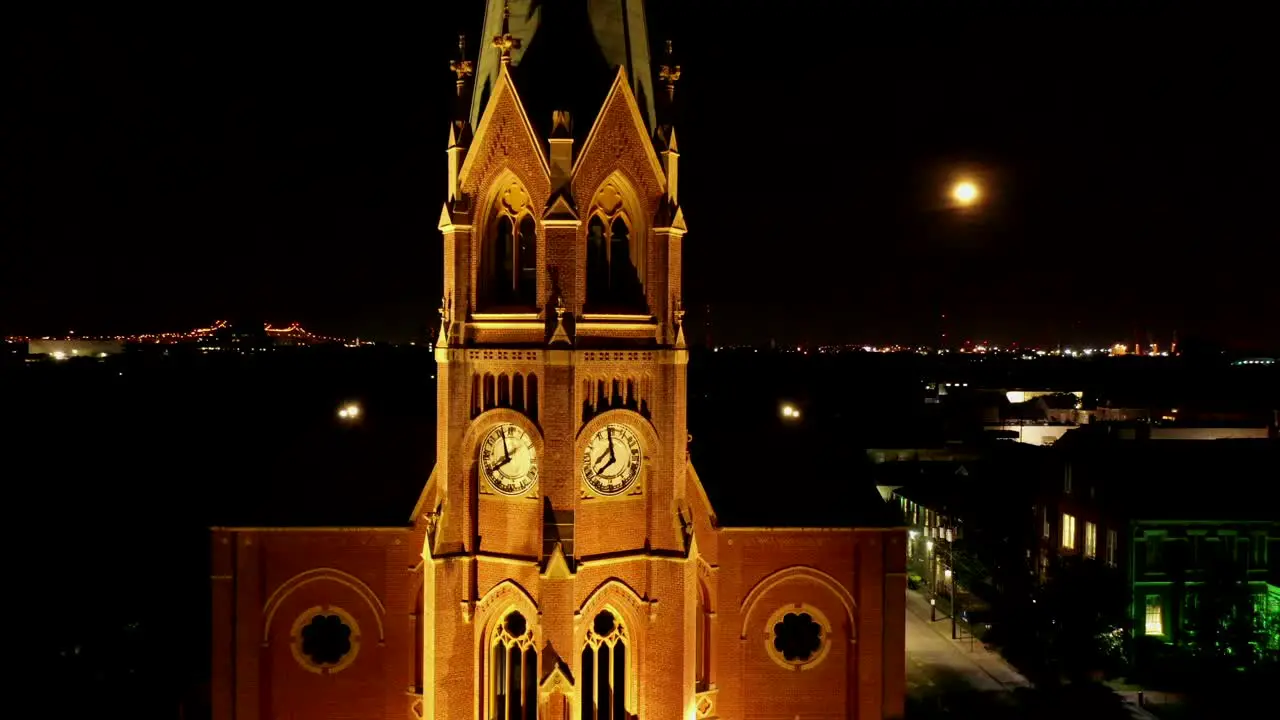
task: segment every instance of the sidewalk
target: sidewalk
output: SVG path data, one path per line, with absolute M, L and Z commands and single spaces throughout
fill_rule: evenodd
M 936 622 L 930 622 L 931 611 L 929 601 L 917 591 L 907 590 L 907 610 L 926 622 L 938 635 L 964 653 L 984 672 L 998 683 L 1008 689 L 1031 687 L 1031 683 L 1006 662 L 999 654 L 991 650 L 975 639 L 952 640 L 951 635 L 951 619 L 940 612 Z

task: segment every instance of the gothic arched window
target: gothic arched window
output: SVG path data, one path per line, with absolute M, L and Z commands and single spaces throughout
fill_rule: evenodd
M 479 304 L 482 310 L 535 309 L 537 304 L 537 229 L 531 211 L 529 196 L 518 183 L 512 182 L 499 198 L 481 257 Z
M 582 683 L 581 720 L 626 720 L 629 706 L 633 704 L 630 699 L 628 644 L 624 627 L 611 611 L 605 609 L 596 615 L 587 633 L 585 646 L 582 652 Z
M 537 716 L 538 686 L 537 654 L 534 645 L 533 630 L 522 613 L 512 610 L 495 626 L 488 648 L 485 676 L 487 705 L 487 713 L 483 716 L 494 720 L 535 720 Z
M 642 236 L 634 232 L 629 219 L 624 212 L 621 192 L 611 183 L 605 185 L 596 195 L 593 211 L 587 227 L 587 254 L 586 301 L 587 311 L 626 313 L 642 313 L 647 311 L 643 280 L 644 274 L 645 247 Z
M 713 641 L 711 627 L 712 612 L 709 593 L 705 585 L 699 581 L 698 586 L 699 603 L 698 601 L 696 665 L 695 679 L 697 692 L 701 692 L 709 689 L 711 680 L 711 645 Z

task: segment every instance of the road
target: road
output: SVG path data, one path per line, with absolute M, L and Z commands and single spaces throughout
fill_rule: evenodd
M 928 602 L 916 593 L 907 590 L 906 635 L 906 715 L 909 720 L 950 717 L 998 720 L 1033 717 L 1043 720 L 1087 717 L 1091 720 L 1152 720 L 1152 716 L 1127 703 L 1109 690 L 1093 688 L 1081 690 L 1037 689 L 997 654 L 978 643 L 950 640 L 951 621 L 940 614 L 937 622 L 931 622 Z
M 968 643 L 959 644 L 950 639 L 950 622 L 946 618 L 930 623 L 928 606 L 920 596 L 908 591 L 906 619 L 907 691 L 908 717 L 928 717 L 947 710 L 957 710 L 959 705 L 970 708 L 972 703 L 997 706 L 1010 702 L 1009 689 L 998 677 L 1010 682 L 1016 674 L 1005 665 L 1006 674 L 998 671 L 994 675 L 985 668 L 992 660 L 979 643 L 971 652 Z M 976 657 L 980 652 L 984 657 Z

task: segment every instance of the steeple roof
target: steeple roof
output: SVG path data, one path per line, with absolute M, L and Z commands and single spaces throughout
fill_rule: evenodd
M 500 52 L 489 41 L 503 34 L 504 11 L 509 11 L 508 26 L 511 36 L 519 40 L 521 45 L 510 50 L 511 73 L 527 106 L 529 117 L 542 136 L 549 136 L 553 110 L 569 110 L 576 133 L 584 133 L 590 128 L 614 80 L 619 67 L 623 68 L 649 130 L 655 125 L 655 99 L 644 0 L 487 0 L 483 31 L 471 103 L 471 125 L 476 128 L 496 85 L 500 71 Z

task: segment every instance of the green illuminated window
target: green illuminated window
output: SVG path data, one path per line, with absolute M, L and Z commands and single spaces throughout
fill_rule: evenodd
M 1147 595 L 1145 603 L 1145 624 L 1144 626 L 1146 635 L 1163 635 L 1163 621 L 1162 602 L 1160 596 L 1156 595 Z

